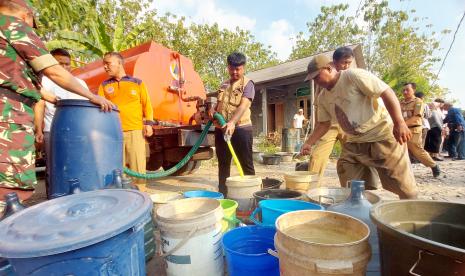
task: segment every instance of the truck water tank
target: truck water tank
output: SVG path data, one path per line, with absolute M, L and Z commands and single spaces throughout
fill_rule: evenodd
M 55 116 L 52 123 L 50 136 L 51 144 L 49 187 L 49 198 L 54 198 L 70 194 L 69 179 L 78 179 L 82 192 L 105 188 L 113 182 L 113 170 L 118 169 L 122 170 L 123 138 L 118 112 L 115 108 L 112 112 L 102 112 L 99 107 L 86 100 L 60 100 L 57 105 Z

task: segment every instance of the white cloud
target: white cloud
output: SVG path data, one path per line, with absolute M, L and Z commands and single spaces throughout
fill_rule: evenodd
M 272 50 L 276 52 L 280 60 L 286 60 L 289 56 L 292 51 L 292 48 L 295 44 L 295 35 L 294 28 L 288 21 L 284 19 L 280 19 L 272 22 L 268 29 L 261 32 L 259 37 L 261 41 L 271 46 Z
M 221 29 L 222 28 L 233 30 L 237 27 L 248 30 L 254 30 L 256 23 L 256 19 L 245 16 L 234 10 L 227 10 L 222 8 L 217 5 L 217 1 L 213 0 L 174 0 L 172 1 L 159 1 L 154 3 L 154 7 L 163 14 L 169 12 L 180 16 L 184 16 L 197 23 L 208 24 L 212 24 L 217 23 Z

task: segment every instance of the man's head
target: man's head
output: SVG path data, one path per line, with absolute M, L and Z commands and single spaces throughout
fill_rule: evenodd
M 299 116 L 300 115 L 303 115 L 303 110 L 301 107 L 298 111 Z
M 411 99 L 415 97 L 416 87 L 416 83 L 412 82 L 408 83 L 405 83 L 402 91 L 405 99 Z
M 424 97 L 424 93 L 420 91 L 418 91 L 414 93 L 414 96 L 418 98 L 423 99 Z
M 348 69 L 353 61 L 354 57 L 354 53 L 352 49 L 348 47 L 341 47 L 337 49 L 336 49 L 334 53 L 333 54 L 333 63 L 337 71 L 344 70 Z
M 236 81 L 242 78 L 245 72 L 246 59 L 245 55 L 239 52 L 233 52 L 227 57 L 228 71 L 229 74 L 232 81 Z
M 61 48 L 57 48 L 50 51 L 50 54 L 56 59 L 60 65 L 68 71 L 71 71 L 71 56 L 67 50 Z
M 331 66 L 331 61 L 325 54 L 321 54 L 314 57 L 310 62 L 307 67 L 307 73 L 308 75 L 306 79 L 310 80 L 313 79 L 315 83 L 324 88 L 329 89 L 332 87 L 337 71 Z
M 36 21 L 34 17 L 35 10 L 30 0 L 0 0 L 0 13 L 13 16 L 18 18 L 22 20 L 32 27 L 37 28 Z
M 442 106 L 443 110 L 449 111 L 448 110 L 453 107 L 453 104 L 450 102 L 446 102 L 443 104 L 443 108 Z
M 125 75 L 124 66 L 124 59 L 120 53 L 116 52 L 109 52 L 104 55 L 103 62 L 104 68 L 107 73 L 110 77 L 121 77 Z

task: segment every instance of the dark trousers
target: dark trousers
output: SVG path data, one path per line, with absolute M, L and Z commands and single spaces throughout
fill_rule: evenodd
M 231 143 L 241 165 L 245 175 L 255 175 L 254 164 L 253 166 L 252 149 L 253 139 L 252 128 L 247 127 L 245 128 L 236 128 L 231 138 Z M 215 131 L 215 144 L 219 170 L 219 192 L 223 193 L 227 197 L 226 179 L 230 176 L 230 169 L 232 156 L 226 143 L 224 140 L 222 130 L 217 128 Z
M 454 130 L 451 130 L 449 135 L 448 144 L 448 152 L 450 157 L 457 157 L 461 159 L 465 159 L 465 133 L 464 131 L 458 132 Z

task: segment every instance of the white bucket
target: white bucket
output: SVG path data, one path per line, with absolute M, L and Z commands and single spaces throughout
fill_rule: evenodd
M 248 175 L 250 176 L 240 176 L 228 177 L 226 181 L 227 191 L 227 198 L 237 201 L 239 205 L 238 208 L 239 211 L 248 211 L 254 209 L 254 198 L 253 194 L 261 190 L 262 182 L 261 177 Z
M 223 210 L 218 200 L 205 198 L 194 198 L 190 199 L 183 199 L 168 203 L 160 207 L 156 212 L 156 220 L 161 233 L 162 251 L 167 264 L 167 275 L 190 275 L 194 276 L 213 275 L 223 275 L 224 270 L 223 265 L 223 251 L 221 243 L 222 234 L 221 230 L 222 226 Z

